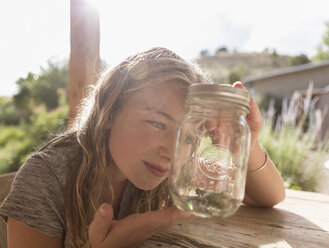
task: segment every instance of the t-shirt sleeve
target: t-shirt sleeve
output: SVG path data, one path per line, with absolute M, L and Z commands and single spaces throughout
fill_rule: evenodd
M 17 173 L 14 180 L 9 194 L 3 203 L 0 208 L 0 214 L 6 221 L 8 216 L 38 231 L 53 237 L 59 237 L 64 238 L 64 232 L 65 228 L 64 219 L 64 187 L 56 175 L 41 158 L 40 156 L 35 155 L 30 157 Z

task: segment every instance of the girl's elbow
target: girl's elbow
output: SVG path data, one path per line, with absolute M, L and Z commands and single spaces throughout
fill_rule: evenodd
M 284 201 L 286 197 L 286 193 L 285 188 L 283 188 L 278 198 L 278 200 L 277 204 Z
M 286 192 L 285 189 L 283 189 L 274 196 L 272 197 L 271 201 L 268 202 L 265 207 L 267 207 L 271 208 L 280 203 L 284 201 L 286 196 Z

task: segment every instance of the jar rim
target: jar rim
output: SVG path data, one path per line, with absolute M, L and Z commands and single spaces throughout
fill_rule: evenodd
M 249 109 L 250 94 L 249 93 L 246 89 L 238 88 L 228 84 L 194 84 L 189 86 L 188 90 L 187 99 L 191 99 L 196 97 L 199 98 L 208 98 L 212 99 L 215 97 L 219 100 L 223 100 L 238 104 L 248 108 Z M 190 102 L 189 100 L 186 101 Z

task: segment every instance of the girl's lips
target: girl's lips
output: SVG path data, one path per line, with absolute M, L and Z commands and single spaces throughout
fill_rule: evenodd
M 164 177 L 167 173 L 169 171 L 168 169 L 164 169 L 157 165 L 150 164 L 144 161 L 144 163 L 146 166 L 146 167 L 150 173 L 158 177 Z

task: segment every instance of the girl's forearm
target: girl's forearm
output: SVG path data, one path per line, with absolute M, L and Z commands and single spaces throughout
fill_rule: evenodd
M 272 207 L 285 199 L 285 190 L 282 178 L 276 167 L 273 163 L 269 157 L 266 165 L 263 169 L 256 171 L 259 168 L 266 162 L 266 155 L 258 142 L 254 146 L 250 153 L 248 164 L 248 168 L 246 186 L 246 195 L 244 199 L 244 203 L 248 205 L 260 206 L 267 207 Z

